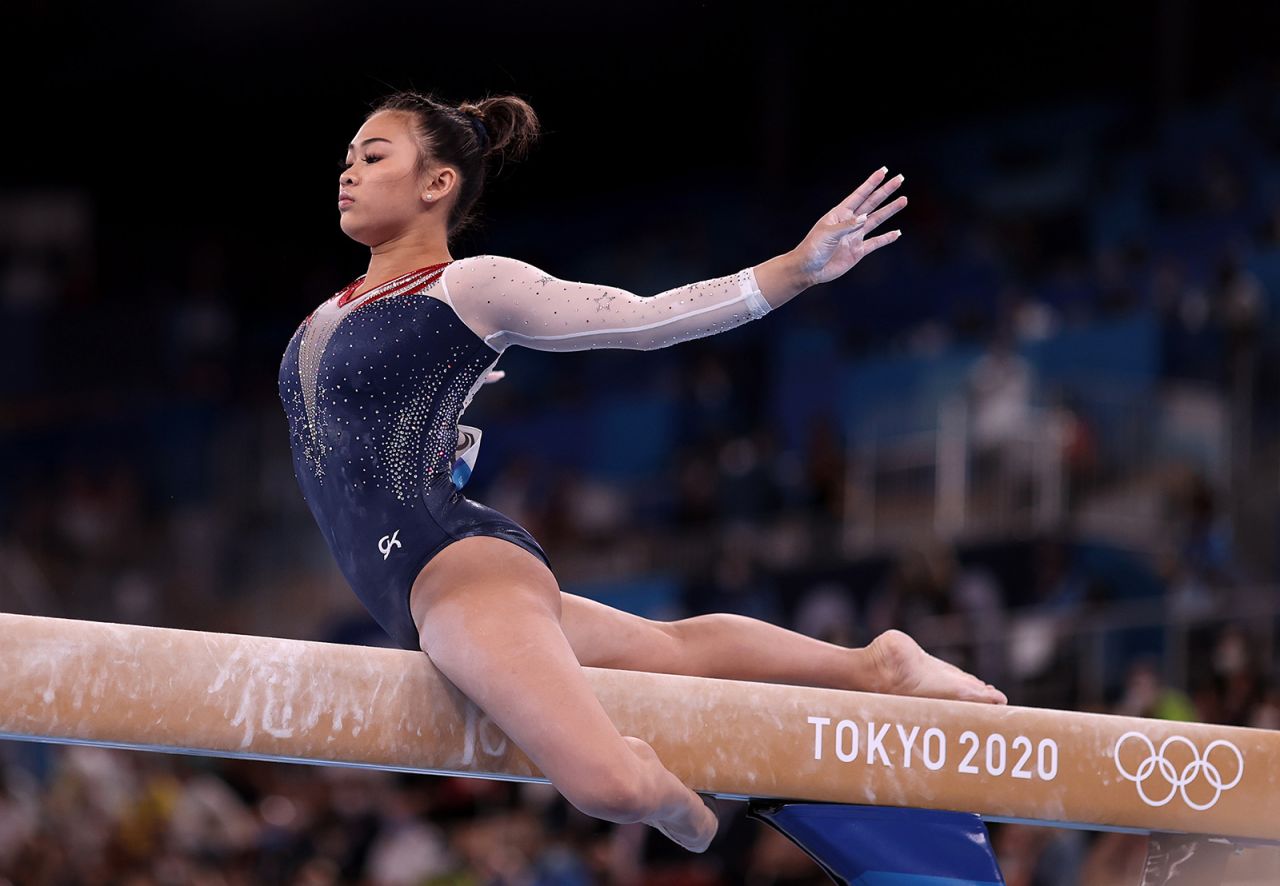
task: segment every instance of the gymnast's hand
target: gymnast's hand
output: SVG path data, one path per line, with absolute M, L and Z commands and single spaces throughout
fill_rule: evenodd
M 483 384 L 488 384 L 496 382 L 502 379 L 505 375 L 505 371 L 498 370 L 494 370 L 487 373 L 482 383 Z
M 885 206 L 879 206 L 905 180 L 902 174 L 884 182 L 887 170 L 883 168 L 870 176 L 866 181 L 819 220 L 793 252 L 804 280 L 810 286 L 831 281 L 843 275 L 867 254 L 898 239 L 901 231 L 895 230 L 882 235 L 866 239 L 880 224 L 906 206 L 907 200 L 904 195 Z

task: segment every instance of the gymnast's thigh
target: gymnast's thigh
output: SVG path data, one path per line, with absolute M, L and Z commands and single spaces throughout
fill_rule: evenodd
M 682 647 L 678 623 L 658 621 L 620 610 L 586 597 L 562 592 L 561 628 L 580 663 L 584 666 L 632 670 L 651 670 L 676 673 Z
M 554 576 L 541 559 L 508 540 L 489 536 L 473 536 L 450 543 L 422 569 L 410 593 L 410 608 L 420 638 L 425 637 L 424 626 L 430 607 L 450 594 L 469 597 L 475 605 L 499 607 L 516 614 L 523 612 L 548 613 L 554 617 L 579 663 L 585 666 L 633 669 L 677 658 L 679 642 L 671 623 L 656 622 L 577 595 L 562 592 Z M 424 638 L 420 644 L 428 652 Z
M 545 564 L 536 555 L 501 537 L 474 535 L 454 540 L 424 568 L 411 593 L 415 618 L 421 625 L 422 648 L 440 672 L 495 723 L 575 806 L 585 811 L 614 809 L 619 797 L 635 796 L 637 779 L 647 779 L 634 746 L 623 740 L 596 695 L 560 626 L 560 591 Z
M 410 610 L 420 636 L 433 607 L 443 604 L 501 606 L 506 601 L 520 604 L 510 607 L 516 611 L 534 611 L 552 615 L 558 624 L 561 614 L 561 592 L 557 581 L 544 561 L 519 545 L 503 538 L 486 535 L 473 535 L 453 541 L 440 550 L 417 574 L 410 591 Z

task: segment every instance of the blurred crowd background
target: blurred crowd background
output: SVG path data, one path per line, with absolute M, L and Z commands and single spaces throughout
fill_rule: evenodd
M 1243 17 L 1215 26 L 1201 5 L 1175 2 L 1113 21 L 1120 48 L 1091 44 L 1097 75 L 1058 44 L 1093 27 L 1087 19 L 1017 19 L 1033 48 L 988 56 L 932 105 L 913 91 L 919 115 L 871 98 L 856 122 L 825 106 L 848 92 L 821 93 L 795 23 L 761 45 L 751 73 L 719 70 L 729 51 L 707 48 L 719 18 L 696 18 L 662 80 L 662 97 L 584 125 L 621 77 L 587 87 L 502 31 L 491 51 L 528 79 L 437 73 L 427 61 L 377 68 L 398 87 L 437 76 L 464 100 L 483 88 L 524 95 L 550 124 L 543 151 L 492 183 L 486 224 L 453 254 L 512 254 L 565 279 L 609 283 L 645 295 L 756 264 L 794 245 L 817 217 L 880 164 L 906 175 L 901 241 L 753 324 L 658 352 L 507 353 L 463 419 L 485 433 L 467 495 L 517 518 L 547 549 L 563 588 L 657 619 L 736 611 L 851 646 L 893 626 L 1007 691 L 1012 703 L 1280 729 L 1277 566 L 1280 464 L 1280 66 L 1248 40 Z M 278 77 L 240 109 L 198 52 L 176 85 L 130 95 L 129 125 L 106 126 L 111 110 L 86 110 L 93 148 L 64 121 L 30 168 L 10 160 L 0 191 L 0 504 L 0 609 L 11 612 L 389 646 L 343 582 L 296 487 L 274 372 L 300 318 L 366 269 L 360 252 L 324 216 L 333 184 L 313 155 L 340 152 L 383 80 L 349 83 L 339 111 L 299 94 L 342 79 L 329 69 L 311 87 Z M 609 826 L 581 816 L 548 787 L 0 742 L 0 883 L 722 884 L 826 882 L 800 850 L 725 803 L 721 835 L 706 856 L 690 857 L 644 826 Z M 1134 883 L 1146 847 L 1140 837 L 993 824 L 993 837 L 1009 884 Z M 44 112 L 16 116 L 26 141 L 66 111 L 65 91 L 26 100 Z M 717 119 L 695 130 L 685 90 L 719 94 L 741 80 Z M 144 62 L 99 48 L 109 84 L 142 83 Z M 184 50 L 174 22 L 153 11 L 145 33 L 171 62 Z M 1030 86 L 1011 81 L 1036 51 L 1048 59 Z M 83 41 L 100 22 L 87 13 L 66 26 Z M 760 38 L 763 25 L 724 20 L 736 36 Z M 50 91 L 86 75 L 42 72 Z M 613 146 L 639 129 L 649 132 L 629 151 Z M 938 41 L 932 77 L 951 69 Z M 331 48 L 339 26 L 312 25 Z M 972 104 L 944 109 L 968 85 Z M 227 19 L 215 39 L 243 37 Z

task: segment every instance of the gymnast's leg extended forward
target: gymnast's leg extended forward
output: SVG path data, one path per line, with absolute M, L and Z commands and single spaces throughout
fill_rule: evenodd
M 955 666 L 927 654 L 908 635 L 896 630 L 884 632 L 864 648 L 848 648 L 824 642 L 762 621 L 734 614 L 716 613 L 667 622 L 646 619 L 576 595 L 562 594 L 562 627 L 581 665 L 834 688 L 1004 704 L 1005 694 Z

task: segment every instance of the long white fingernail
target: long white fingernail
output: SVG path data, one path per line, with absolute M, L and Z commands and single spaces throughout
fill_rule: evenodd
M 887 167 L 882 166 L 878 171 L 880 173 L 886 173 L 887 171 Z

